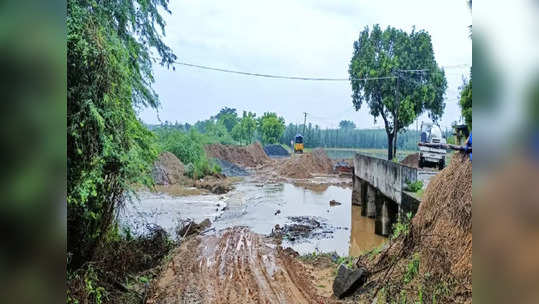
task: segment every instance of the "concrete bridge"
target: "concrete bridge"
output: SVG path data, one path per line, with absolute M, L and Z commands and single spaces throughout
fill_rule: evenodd
M 361 206 L 361 215 L 375 219 L 375 233 L 381 235 L 388 236 L 392 230 L 392 225 L 396 222 L 398 217 L 402 218 L 409 212 L 416 214 L 420 201 L 414 194 L 406 191 L 407 182 L 414 182 L 418 180 L 418 169 L 403 165 L 386 160 L 357 153 L 354 160 L 352 203 Z

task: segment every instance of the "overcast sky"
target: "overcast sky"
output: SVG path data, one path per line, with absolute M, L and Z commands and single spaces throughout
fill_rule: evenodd
M 436 59 L 439 65 L 445 66 L 448 83 L 445 112 L 440 122 L 443 128 L 461 117 L 457 101 L 459 87 L 472 62 L 472 46 L 468 30 L 472 17 L 465 0 L 449 1 L 362 1 L 358 0 L 328 1 L 277 0 L 267 1 L 202 1 L 172 0 L 170 6 L 172 15 L 164 14 L 167 24 L 165 41 L 173 50 L 180 61 L 196 64 L 250 72 L 284 75 L 347 78 L 349 64 L 353 51 L 353 44 L 363 27 L 379 23 L 383 28 L 389 25 L 409 31 L 415 25 L 417 29 L 425 29 L 431 34 Z M 160 98 L 159 119 L 163 120 L 194 123 L 214 115 L 224 106 L 236 108 L 239 114 L 244 110 L 254 111 L 259 115 L 266 111 L 276 112 L 285 118 L 287 124 L 303 122 L 303 112 L 308 112 L 307 121 L 325 127 L 337 126 L 341 119 L 353 120 L 359 128 L 383 127 L 381 120 L 375 124 L 366 107 L 357 112 L 353 110 L 350 83 L 290 80 L 259 78 L 177 66 L 175 71 L 164 69 L 156 65 L 154 87 Z M 159 123 L 156 110 L 145 109 L 139 115 L 145 123 Z M 419 121 L 429 119 L 424 114 Z

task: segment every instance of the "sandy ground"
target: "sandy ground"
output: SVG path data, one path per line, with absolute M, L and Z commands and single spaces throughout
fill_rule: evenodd
M 330 297 L 331 267 L 317 267 L 300 262 L 290 251 L 284 250 L 270 239 L 254 233 L 243 227 L 236 227 L 222 231 L 218 234 L 194 237 L 186 241 L 176 250 L 157 281 L 153 285 L 151 295 L 147 303 L 323 303 L 335 303 Z

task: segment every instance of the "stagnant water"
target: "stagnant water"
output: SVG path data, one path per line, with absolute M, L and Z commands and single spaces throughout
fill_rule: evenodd
M 374 221 L 360 216 L 360 207 L 351 205 L 351 189 L 335 186 L 321 186 L 305 188 L 288 183 L 259 184 L 246 180 L 237 184 L 235 190 L 223 195 L 200 195 L 175 197 L 164 194 L 145 192 L 139 194 L 139 199 L 127 204 L 120 216 L 120 221 L 136 232 L 142 232 L 146 223 L 153 223 L 161 226 L 173 235 L 175 227 L 181 219 L 190 218 L 198 222 L 206 218 L 211 220 L 216 231 L 234 226 L 247 226 L 255 232 L 267 235 L 271 233 L 276 224 L 282 226 L 294 223 L 289 217 L 308 216 L 321 223 L 323 227 L 315 237 L 299 238 L 293 241 L 283 239 L 283 246 L 290 246 L 301 254 L 309 253 L 314 251 L 325 252 L 335 251 L 342 256 L 351 255 L 355 256 L 381 245 L 387 239 L 374 234 Z M 337 200 L 341 205 L 330 207 L 329 200 Z

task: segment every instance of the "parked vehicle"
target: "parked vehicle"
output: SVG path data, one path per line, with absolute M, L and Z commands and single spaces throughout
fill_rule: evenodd
M 418 147 L 420 152 L 419 163 L 419 168 L 428 167 L 438 167 L 441 171 L 445 166 L 445 158 L 447 151 L 446 149 L 439 147 L 431 147 L 419 144 Z M 421 136 L 420 143 L 435 144 L 446 144 L 446 140 L 443 136 L 442 131 L 440 127 L 429 122 L 422 122 L 421 127 Z

